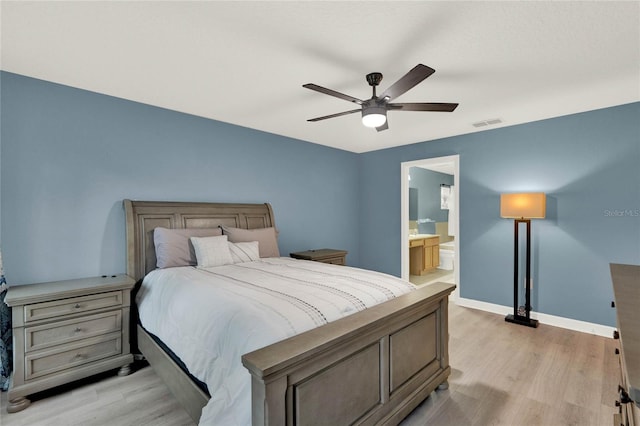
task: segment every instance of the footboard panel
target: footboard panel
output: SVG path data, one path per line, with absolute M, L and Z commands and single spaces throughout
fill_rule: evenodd
M 252 375 L 252 421 L 254 425 L 359 424 L 395 424 L 401 420 L 439 385 L 446 381 L 450 371 L 448 363 L 448 327 L 447 309 L 448 297 L 455 285 L 438 283 L 374 307 L 243 356 L 242 362 Z
M 294 399 L 292 409 L 295 419 L 294 423 L 307 425 L 317 423 L 320 418 L 324 424 L 341 424 L 346 421 L 349 425 L 381 403 L 380 377 L 381 355 L 380 344 L 374 344 L 298 383 L 291 384 Z
M 438 360 L 438 349 L 437 340 L 438 336 L 437 323 L 437 310 L 390 335 L 390 393 L 394 392 L 420 371 L 429 367 L 436 369 L 440 367 Z

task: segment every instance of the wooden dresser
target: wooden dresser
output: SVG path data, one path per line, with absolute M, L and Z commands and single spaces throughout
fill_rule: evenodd
M 611 264 L 610 266 L 615 300 L 613 305 L 616 309 L 617 325 L 618 329 L 614 337 L 619 338 L 619 348 L 615 351 L 619 354 L 620 372 L 620 382 L 618 388 L 618 399 L 616 403 L 620 410 L 614 416 L 614 425 L 634 426 L 640 426 L 640 292 L 640 265 Z
M 344 250 L 328 249 L 318 249 L 299 252 L 289 253 L 292 258 L 315 261 L 325 263 L 342 265 L 346 265 L 346 256 L 348 252 Z
M 409 240 L 410 256 L 410 275 L 422 275 L 436 268 L 440 265 L 439 250 L 440 235 L 424 234 L 418 234 L 415 236 L 410 236 Z
M 25 409 L 30 403 L 26 396 L 53 387 L 112 369 L 120 368 L 119 375 L 130 374 L 129 365 L 133 362 L 129 342 L 130 296 L 135 281 L 126 275 L 106 276 L 10 287 L 4 300 L 12 309 L 13 355 L 13 372 L 9 391 L 7 411 L 11 413 Z

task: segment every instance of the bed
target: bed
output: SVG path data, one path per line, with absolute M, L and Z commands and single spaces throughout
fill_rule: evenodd
M 397 424 L 436 388 L 446 387 L 450 368 L 448 362 L 448 325 L 447 310 L 448 296 L 455 287 L 450 284 L 440 283 L 414 290 L 320 326 L 242 354 L 237 361 L 248 370 L 250 423 L 254 425 L 349 424 Z M 153 235 L 155 228 L 169 229 L 230 227 L 251 230 L 276 227 L 270 204 L 236 204 L 138 201 L 125 200 L 127 243 L 127 273 L 139 282 L 156 268 L 156 256 Z M 198 422 L 218 389 L 203 389 L 201 385 L 154 335 L 138 324 L 135 331 L 139 350 L 193 418 Z M 303 262 L 294 264 L 314 271 L 321 265 L 308 261 L 273 258 L 246 263 L 245 267 L 260 263 L 269 268 L 290 268 L 290 262 Z M 323 265 L 334 269 L 332 273 L 347 273 L 343 266 Z

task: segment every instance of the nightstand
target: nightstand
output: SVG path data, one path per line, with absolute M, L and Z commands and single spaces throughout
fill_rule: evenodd
M 129 329 L 131 290 L 136 282 L 127 275 L 111 275 L 99 277 L 43 283 L 10 287 L 5 298 L 6 304 L 12 308 L 13 352 L 13 372 L 9 391 L 7 411 L 11 413 L 22 410 L 30 404 L 28 395 L 112 369 L 120 368 L 118 375 L 129 375 L 133 357 L 130 352 Z
M 330 249 L 321 249 L 311 250 L 299 252 L 289 253 L 292 258 L 315 261 L 325 263 L 341 265 L 346 265 L 346 256 L 348 252 L 343 250 Z

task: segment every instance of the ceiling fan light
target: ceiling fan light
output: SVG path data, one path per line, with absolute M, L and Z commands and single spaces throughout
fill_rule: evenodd
M 374 106 L 372 107 L 364 108 L 362 112 L 362 122 L 364 126 L 372 128 L 376 128 L 381 126 L 386 123 L 386 109 L 383 107 Z

